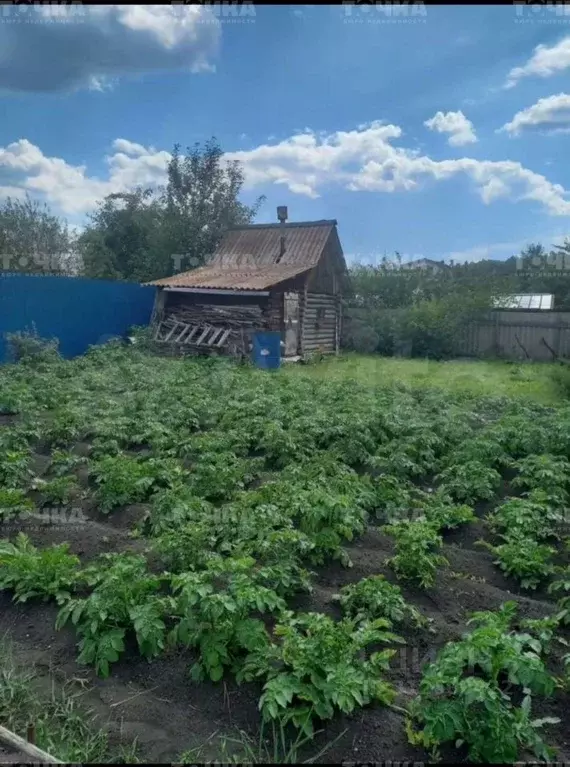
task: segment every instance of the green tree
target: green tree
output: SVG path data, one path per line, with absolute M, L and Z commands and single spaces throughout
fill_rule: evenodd
M 76 273 L 80 267 L 73 237 L 66 222 L 52 213 L 48 206 L 26 196 L 24 200 L 13 199 L 9 197 L 0 203 L 0 269 L 7 271 L 62 273 Z
M 245 179 L 239 161 L 227 162 L 218 143 L 213 139 L 201 146 L 197 144 L 182 157 L 179 146 L 175 146 L 168 168 L 167 183 L 163 189 L 153 190 L 139 188 L 130 192 L 110 195 L 101 202 L 80 239 L 80 246 L 87 274 L 92 277 L 146 281 L 159 278 L 206 263 L 228 227 L 252 222 L 264 198 L 259 198 L 253 206 L 246 206 L 238 199 Z
M 180 145 L 175 145 L 168 169 L 168 181 L 165 193 L 165 240 L 170 254 L 181 256 L 179 271 L 206 263 L 209 257 L 214 251 L 225 231 L 232 226 L 252 223 L 265 197 L 259 197 L 252 206 L 245 205 L 238 199 L 244 183 L 243 169 L 239 161 L 226 161 L 221 148 L 216 139 L 212 138 L 202 146 L 198 143 L 188 148 L 185 156 L 180 155 Z
M 161 230 L 163 218 L 163 209 L 153 190 L 139 188 L 131 192 L 110 194 L 99 204 L 96 211 L 90 217 L 90 223 L 78 240 L 82 256 L 86 275 L 97 278 L 143 281 L 158 276 L 162 276 L 164 256 L 161 247 Z

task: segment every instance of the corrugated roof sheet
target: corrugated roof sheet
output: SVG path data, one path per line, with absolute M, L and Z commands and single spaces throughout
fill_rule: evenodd
M 213 264 L 158 280 L 150 284 L 163 287 L 204 288 L 223 290 L 265 290 L 275 285 L 295 277 L 312 268 L 302 264 L 280 264 L 269 266 L 254 267 L 237 269 L 225 268 Z
M 228 230 L 217 248 L 209 265 L 152 282 L 148 284 L 166 287 L 186 287 L 239 290 L 264 290 L 307 271 L 317 265 L 327 241 L 337 222 L 333 220 L 279 224 L 262 224 L 237 227 Z M 281 238 L 285 234 L 285 252 L 280 260 Z
M 554 296 L 551 294 L 517 294 L 511 296 L 495 299 L 493 303 L 495 307 L 500 309 L 537 310 L 551 310 L 553 307 L 553 302 Z
M 285 252 L 279 264 L 300 264 L 311 267 L 317 264 L 330 234 L 336 225 L 334 219 L 312 222 L 288 223 L 282 227 L 278 224 L 249 225 L 228 230 L 217 248 L 212 261 L 212 265 L 241 267 L 247 265 L 265 266 L 276 263 L 280 253 L 280 239 L 283 232 L 285 236 Z

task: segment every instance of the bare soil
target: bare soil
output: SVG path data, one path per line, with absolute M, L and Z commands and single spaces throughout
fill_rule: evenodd
M 231 678 L 216 684 L 192 682 L 187 673 L 195 658 L 187 651 L 171 652 L 150 663 L 132 651 L 113 667 L 110 679 L 98 679 L 91 669 L 76 664 L 76 639 L 72 630 L 54 628 L 58 607 L 49 603 L 12 604 L 9 594 L 0 594 L 0 635 L 9 635 L 18 657 L 27 663 L 36 665 L 42 675 L 54 674 L 57 679 L 75 679 L 88 689 L 83 698 L 115 741 L 137 739 L 140 759 L 151 762 L 173 762 L 186 750 L 211 743 L 200 755 L 200 761 L 217 758 L 216 736 L 235 734 L 235 727 L 257 737 L 259 730 L 258 702 L 261 688 L 253 683 L 239 687 Z M 450 566 L 440 571 L 435 586 L 427 592 L 400 584 L 407 600 L 420 608 L 433 622 L 433 632 L 409 630 L 399 631 L 408 643 L 394 656 L 389 676 L 398 691 L 400 705 L 404 705 L 417 693 L 422 667 L 448 642 L 458 639 L 466 627 L 466 615 L 477 610 L 494 610 L 507 600 L 516 599 L 521 617 L 540 617 L 553 613 L 553 603 L 544 592 L 523 593 L 493 565 L 491 554 L 475 544 L 485 531 L 482 520 L 445 535 L 444 553 Z M 326 726 L 303 756 L 311 757 L 328 743 L 332 745 L 317 762 L 428 761 L 427 754 L 409 745 L 404 728 L 404 716 L 392 710 L 374 706 L 359 710 L 354 716 L 339 716 Z M 105 551 L 144 550 L 145 541 L 131 537 L 129 530 L 146 514 L 145 506 L 137 504 L 105 516 L 86 506 L 83 510 L 88 518 L 84 522 L 46 525 L 34 520 L 17 526 L 4 525 L 0 530 L 1 537 L 15 535 L 18 529 L 25 529 L 35 545 L 44 546 L 65 541 L 86 563 Z M 385 562 L 393 552 L 391 539 L 373 527 L 347 548 L 352 561 L 350 569 L 334 563 L 317 570 L 313 594 L 296 596 L 292 608 L 340 615 L 331 597 L 344 585 L 380 572 L 393 582 L 397 581 Z M 557 693 L 553 699 L 536 703 L 535 716 L 558 716 L 562 721 L 545 732 L 546 741 L 558 748 L 558 761 L 570 761 L 570 718 L 565 715 L 570 703 L 568 694 Z

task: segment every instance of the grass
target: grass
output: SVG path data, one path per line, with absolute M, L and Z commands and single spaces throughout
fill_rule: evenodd
M 327 379 L 355 379 L 363 384 L 372 386 L 401 383 L 415 388 L 434 387 L 457 393 L 463 392 L 475 396 L 503 396 L 528 398 L 549 406 L 560 401 L 560 390 L 552 375 L 553 365 L 548 363 L 516 363 L 501 361 L 439 361 L 382 357 L 377 355 L 360 355 L 347 353 L 337 357 L 330 357 L 314 365 L 284 365 L 285 375 L 306 376 Z
M 211 763 L 218 764 L 311 764 L 323 756 L 346 733 L 346 729 L 311 757 L 301 760 L 299 751 L 313 739 L 299 734 L 292 740 L 282 728 L 274 724 L 269 728 L 263 725 L 257 740 L 243 731 L 237 730 L 234 735 L 223 735 L 216 732 L 203 744 L 180 755 L 178 762 L 182 764 Z
M 45 686 L 34 667 L 26 666 L 16 660 L 11 644 L 5 639 L 0 639 L 0 720 L 4 726 L 22 737 L 26 737 L 28 725 L 33 724 L 35 729 L 35 745 L 63 762 L 70 763 L 138 763 L 135 751 L 135 744 L 127 747 L 119 747 L 115 752 L 111 747 L 108 734 L 97 723 L 92 713 L 81 705 L 81 697 L 85 692 L 75 690 L 71 684 L 57 685 L 53 677 L 49 679 L 49 691 L 45 691 Z

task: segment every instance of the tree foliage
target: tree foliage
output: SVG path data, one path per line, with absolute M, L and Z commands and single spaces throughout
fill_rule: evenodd
M 7 197 L 4 201 L 0 201 L 0 269 L 9 271 L 60 273 L 75 273 L 79 267 L 74 247 L 74 239 L 68 228 L 67 223 L 53 214 L 48 206 L 26 196 L 24 200 Z
M 234 225 L 251 223 L 264 198 L 260 198 L 250 207 L 238 200 L 244 181 L 243 171 L 238 161 L 227 162 L 217 141 L 212 138 L 202 146 L 197 143 L 182 156 L 179 145 L 175 146 L 168 168 L 166 187 L 158 190 L 139 188 L 129 192 L 109 195 L 101 202 L 80 239 L 86 274 L 93 277 L 142 281 L 156 279 L 206 263 L 227 228 Z
M 401 353 L 442 358 L 453 354 L 456 340 L 472 321 L 483 317 L 492 306 L 492 299 L 518 293 L 553 293 L 555 309 L 563 311 L 570 311 L 570 238 L 564 244 L 547 251 L 540 243 L 531 243 L 519 254 L 503 261 L 485 260 L 477 262 L 451 265 L 436 271 L 402 268 L 402 260 L 397 252 L 394 259 L 383 258 L 379 265 L 355 265 L 350 270 L 350 291 L 346 293 L 342 343 L 347 347 L 362 352 Z

